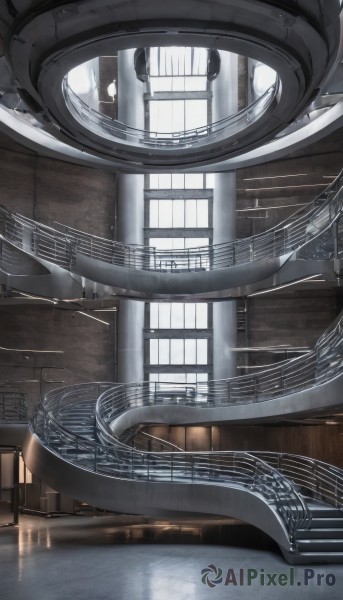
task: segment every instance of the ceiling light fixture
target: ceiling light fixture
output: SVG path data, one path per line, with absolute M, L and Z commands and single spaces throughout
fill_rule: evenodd
M 243 181 L 253 181 L 271 179 L 284 178 L 295 177 L 308 176 L 308 174 L 300 173 L 298 174 L 279 175 L 273 176 L 256 177 L 248 178 L 244 178 Z
M 280 290 L 281 289 L 302 283 L 321 276 L 321 274 L 315 274 L 302 279 L 298 280 L 285 284 L 277 286 L 256 292 L 253 293 L 248 295 L 248 297 L 251 297 L 268 293 Z
M 107 322 L 91 315 L 87 313 L 80 311 L 76 311 L 77 314 L 82 315 L 89 318 L 99 322 L 108 326 L 111 324 Z

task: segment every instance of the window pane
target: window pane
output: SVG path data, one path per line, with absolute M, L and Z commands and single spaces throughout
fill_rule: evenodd
M 198 237 L 200 238 L 193 237 L 195 238 L 185 238 L 185 247 L 188 248 L 192 248 L 203 247 L 208 246 L 209 242 L 209 239 L 204 237 Z
M 162 329 L 169 329 L 170 327 L 170 311 L 171 307 L 170 303 L 165 303 L 167 304 L 162 303 L 164 304 L 159 304 L 159 328 Z
M 172 312 L 171 321 L 171 328 L 174 329 L 183 329 L 184 327 L 184 305 L 181 303 L 172 303 L 171 308 Z
M 214 173 L 210 173 L 206 175 L 206 188 L 209 189 L 213 189 L 214 187 Z
M 208 382 L 208 373 L 187 373 L 149 373 L 149 380 L 152 382 L 167 382 L 185 384 L 193 384 L 197 382 Z
M 173 80 L 173 91 L 184 91 L 185 87 L 185 82 L 184 77 L 180 77 L 182 76 L 178 77 L 174 77 Z
M 172 200 L 162 200 L 164 201 L 160 201 L 159 222 L 159 227 L 162 228 L 166 228 L 171 227 L 172 221 Z
M 185 306 L 185 328 L 192 329 L 196 328 L 195 327 L 195 304 L 190 304 L 186 303 Z
M 160 339 L 159 342 L 159 364 L 169 364 L 170 360 L 169 345 L 169 340 L 167 339 Z
M 170 249 L 171 244 L 171 240 L 167 238 L 150 238 L 149 241 L 149 246 L 155 247 L 155 248 L 163 250 L 167 250 Z
M 153 228 L 158 228 L 159 226 L 158 213 L 159 215 L 159 201 L 157 200 L 152 200 L 150 201 L 149 212 L 149 226 Z
M 208 305 L 206 304 L 197 304 L 196 307 L 196 328 L 202 329 L 208 327 Z
M 174 132 L 183 131 L 185 127 L 185 117 L 184 108 L 185 102 L 182 100 L 172 101 L 172 112 L 171 119 L 166 121 L 166 126 L 167 130 Z
M 192 339 L 186 339 L 185 342 L 185 364 L 187 364 L 191 365 L 196 364 L 196 341 L 198 340 Z
M 208 226 L 208 200 L 197 200 L 197 227 L 202 227 L 207 228 Z
M 185 103 L 185 126 L 187 130 L 190 129 L 201 127 L 207 124 L 207 100 L 187 100 Z
M 186 203 L 186 211 L 185 226 L 188 227 L 196 227 L 196 220 L 197 222 L 196 215 L 196 200 L 187 200 Z
M 171 174 L 160 174 L 159 177 L 159 189 L 171 189 Z
M 175 189 L 184 189 L 184 182 L 185 178 L 184 174 L 173 174 L 172 177 L 172 188 Z
M 173 227 L 184 227 L 184 200 L 174 200 L 173 203 Z
M 171 248 L 177 250 L 181 249 L 184 249 L 185 245 L 185 243 L 184 238 L 174 238 L 167 240 L 169 242 L 169 248 L 171 246 L 173 247 Z M 171 243 L 172 241 L 172 244 L 170 244 Z
M 158 185 L 159 178 L 158 174 L 152 174 L 150 175 L 150 179 L 149 186 L 150 184 L 150 189 L 158 189 L 159 186 Z
M 198 373 L 197 376 L 197 382 L 207 382 L 208 380 L 208 373 Z
M 174 374 L 168 374 L 168 378 L 167 381 L 170 381 L 174 383 L 181 383 L 181 384 L 186 382 L 186 378 L 184 373 L 176 373 Z
M 205 77 L 185 77 L 185 90 L 188 91 L 205 91 L 207 87 L 207 78 Z
M 159 327 L 158 318 L 159 307 L 158 304 L 152 303 L 150 303 L 150 328 L 152 329 L 156 329 Z
M 207 340 L 199 339 L 201 340 L 197 340 L 197 364 L 207 364 Z
M 171 364 L 184 364 L 184 358 L 183 354 L 184 348 L 184 340 L 180 339 L 172 339 L 171 342 Z
M 150 363 L 153 364 L 158 364 L 158 340 L 152 339 L 150 341 Z
M 190 174 L 185 174 L 185 189 L 203 189 L 203 174 L 193 173 L 188 173 Z

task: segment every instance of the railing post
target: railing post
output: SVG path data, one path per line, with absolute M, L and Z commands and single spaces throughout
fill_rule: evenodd
M 339 258 L 339 219 L 337 219 L 333 224 L 332 229 L 333 229 L 334 249 L 334 258 L 337 259 Z
M 319 479 L 317 475 L 317 469 L 316 464 L 317 463 L 313 462 L 313 473 L 315 480 L 315 490 L 316 498 L 319 499 L 320 495 L 320 484 Z
M 98 448 L 96 444 L 94 452 L 94 471 L 96 474 L 97 470 L 97 456 Z

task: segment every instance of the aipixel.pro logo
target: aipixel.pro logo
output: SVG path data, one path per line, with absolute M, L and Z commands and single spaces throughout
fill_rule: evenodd
M 254 568 L 228 568 L 223 575 L 223 570 L 214 564 L 210 564 L 205 568 L 201 570 L 201 579 L 202 583 L 210 588 L 213 588 L 220 584 L 227 586 L 252 586 L 256 585 L 269 587 L 278 586 L 284 587 L 285 586 L 321 586 L 332 587 L 336 585 L 336 576 L 332 573 L 315 572 L 313 568 L 307 568 L 295 570 L 292 566 L 287 571 L 280 573 L 273 573 L 267 572 L 262 568 L 258 569 Z
M 202 577 L 201 579 L 203 584 L 207 585 L 211 588 L 213 588 L 217 585 L 223 582 L 222 573 L 222 569 L 219 568 L 212 564 L 211 564 L 206 568 L 202 569 L 201 573 Z

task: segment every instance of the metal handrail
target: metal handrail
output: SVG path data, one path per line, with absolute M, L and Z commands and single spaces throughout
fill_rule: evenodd
M 97 411 L 97 422 L 103 441 L 111 441 L 113 435 L 110 425 L 116 417 L 131 408 L 156 405 L 183 405 L 201 408 L 233 406 L 250 403 L 260 403 L 275 398 L 287 395 L 322 384 L 333 379 L 343 372 L 343 315 L 340 315 L 337 319 L 319 339 L 313 350 L 304 355 L 280 363 L 266 370 L 224 380 L 185 384 L 161 382 L 145 382 L 129 384 L 117 384 L 106 390 L 98 400 Z
M 285 453 L 263 452 L 257 452 L 253 454 L 262 459 L 292 480 L 297 486 L 314 499 L 324 501 L 338 508 L 343 509 L 343 470 L 335 466 L 309 457 Z
M 65 408 L 81 402 L 84 397 L 88 400 L 93 393 L 95 403 L 100 388 L 109 384 L 95 384 L 91 383 L 50 391 L 39 404 L 31 423 L 32 430 L 49 449 L 85 469 L 108 476 L 124 479 L 186 483 L 194 482 L 203 483 L 212 483 L 242 488 L 263 497 L 268 503 L 271 509 L 279 514 L 289 535 L 291 549 L 295 550 L 295 534 L 298 528 L 308 527 L 310 523 L 310 512 L 306 504 L 289 479 L 261 459 L 248 452 L 214 452 L 210 453 L 200 452 L 193 453 L 185 452 L 163 452 L 159 453 L 143 452 L 119 443 L 108 446 L 85 439 L 62 426 L 58 418 Z M 63 454 L 63 447 L 67 448 Z
M 343 170 L 334 181 L 308 206 L 289 218 L 278 226 L 251 237 L 239 239 L 231 242 L 181 250 L 159 250 L 155 248 L 121 243 L 82 232 L 67 226 L 56 224 L 55 228 L 45 225 L 1 207 L 2 219 L 2 231 L 5 239 L 30 254 L 54 263 L 68 270 L 73 270 L 78 253 L 103 262 L 130 269 L 174 273 L 197 271 L 214 270 L 288 255 L 317 238 L 330 228 L 343 212 Z
M 236 404 L 228 395 L 223 400 L 223 384 L 227 392 L 235 381 L 236 386 L 242 385 L 243 392 L 240 399 L 249 402 L 245 390 L 251 391 L 246 379 L 253 379 L 256 385 L 255 374 L 218 382 L 210 382 L 205 389 L 203 384 L 190 385 L 149 383 L 118 385 L 107 383 L 88 383 L 70 386 L 48 392 L 40 403 L 32 421 L 32 429 L 49 448 L 82 467 L 108 476 L 156 481 L 199 482 L 213 482 L 225 485 L 241 486 L 261 495 L 273 504 L 286 526 L 293 548 L 297 529 L 310 526 L 311 514 L 298 488 L 318 499 L 322 499 L 336 506 L 343 507 L 343 472 L 334 467 L 327 468 L 324 464 L 312 459 L 285 454 L 264 452 L 182 452 L 178 451 L 146 452 L 131 447 L 121 442 L 113 433 L 111 425 L 119 415 L 138 406 L 157 405 L 162 401 L 166 403 L 212 407 Z M 266 370 L 264 381 L 271 380 L 269 386 L 254 392 L 253 401 L 263 401 L 272 394 L 280 395 L 328 381 L 342 372 L 343 316 L 341 315 L 319 339 L 313 351 L 306 356 L 282 362 L 279 366 Z M 88 405 L 93 402 L 99 441 L 98 443 L 81 436 L 66 425 L 66 420 L 61 421 L 69 408 L 86 402 Z M 282 393 L 274 387 L 276 369 L 281 369 L 286 380 Z M 216 402 L 221 395 L 220 405 Z M 308 364 L 311 368 L 309 377 Z
M 130 143 L 134 143 L 140 146 L 165 150 L 171 149 L 194 148 L 200 145 L 208 144 L 238 132 L 253 123 L 269 108 L 279 91 L 280 83 L 279 79 L 258 98 L 248 106 L 235 114 L 209 124 L 186 130 L 173 132 L 160 132 L 149 130 L 143 130 L 129 126 L 122 122 L 115 120 L 91 107 L 75 93 L 68 83 L 67 76 L 63 79 L 62 89 L 65 102 L 70 113 L 90 130 L 107 138 L 124 140 Z
M 134 435 L 134 447 L 137 449 L 147 451 L 163 451 L 167 450 L 172 451 L 183 451 L 183 449 L 175 444 L 163 439 L 148 433 L 144 431 L 140 431 Z

